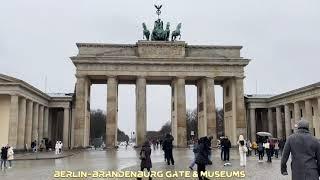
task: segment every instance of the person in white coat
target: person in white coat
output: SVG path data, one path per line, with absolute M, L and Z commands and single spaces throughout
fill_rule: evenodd
M 8 146 L 8 150 L 7 154 L 8 158 L 7 159 L 9 164 L 9 168 L 12 168 L 12 161 L 14 158 L 14 154 L 13 147 Z
M 63 153 L 62 152 L 63 145 L 62 141 L 59 141 L 59 154 Z
M 57 155 L 59 152 L 59 145 L 58 141 L 56 141 L 55 148 L 55 154 Z
M 243 135 L 240 135 L 239 138 L 238 143 L 239 147 L 240 161 L 240 166 L 244 166 L 242 167 L 246 166 L 246 154 L 248 150 L 246 146 L 246 145 Z

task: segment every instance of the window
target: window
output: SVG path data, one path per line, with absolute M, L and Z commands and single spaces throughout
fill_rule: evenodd
M 226 97 L 229 97 L 229 86 L 227 86 L 226 89 Z
M 170 88 L 172 89 L 172 97 L 174 97 L 174 91 L 175 91 L 174 87 Z
M 290 111 L 290 116 L 291 120 L 293 117 L 293 113 L 294 112 Z
M 300 110 L 300 116 L 302 119 L 303 116 L 303 112 L 301 108 Z
M 314 110 L 312 106 L 312 116 L 314 116 Z
M 199 97 L 202 97 L 202 87 L 199 87 Z

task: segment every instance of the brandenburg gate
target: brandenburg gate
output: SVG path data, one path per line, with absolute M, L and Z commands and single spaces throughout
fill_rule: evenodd
M 197 85 L 198 123 L 198 137 L 210 135 L 217 139 L 216 123 L 215 98 L 214 85 L 221 85 L 223 89 L 224 119 L 225 135 L 231 139 L 232 144 L 236 144 L 238 134 L 244 134 L 246 137 L 246 128 L 244 94 L 243 90 L 244 68 L 250 61 L 241 57 L 240 54 L 241 46 L 227 46 L 189 45 L 183 41 L 152 41 L 142 40 L 134 44 L 109 44 L 87 43 L 76 43 L 79 50 L 77 55 L 70 58 L 76 67 L 76 91 L 74 137 L 74 143 L 75 147 L 85 147 L 89 145 L 90 123 L 90 86 L 93 84 L 107 84 L 106 135 L 106 147 L 112 147 L 116 146 L 117 140 L 118 84 L 136 84 L 136 141 L 137 145 L 141 145 L 145 141 L 147 116 L 146 115 L 146 84 L 153 84 L 170 85 L 172 89 L 172 100 L 171 115 L 172 134 L 174 138 L 174 144 L 178 147 L 187 147 L 186 116 L 186 104 L 185 85 Z

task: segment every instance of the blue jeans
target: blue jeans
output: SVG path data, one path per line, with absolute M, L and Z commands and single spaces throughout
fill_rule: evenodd
M 4 159 L 1 159 L 1 163 L 0 167 L 2 170 L 2 166 L 3 164 L 5 169 L 6 167 L 6 161 L 8 160 Z
M 196 162 L 197 153 L 194 153 L 194 158 L 191 164 L 190 163 L 190 167 L 192 167 L 193 168 L 196 163 L 195 160 Z

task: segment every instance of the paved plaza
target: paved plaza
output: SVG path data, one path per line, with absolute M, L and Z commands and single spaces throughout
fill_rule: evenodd
M 126 150 L 124 147 L 120 147 L 117 151 L 113 150 L 104 151 L 102 150 L 86 150 L 82 152 L 78 152 L 73 155 L 58 159 L 30 160 L 19 160 L 14 162 L 14 167 L 0 172 L 0 179 L 53 179 L 54 170 L 86 171 L 105 170 L 139 170 L 139 165 L 138 152 L 129 146 Z M 280 173 L 280 159 L 274 159 L 272 163 L 259 163 L 256 156 L 248 158 L 247 167 L 243 168 L 239 166 L 239 157 L 235 149 L 231 151 L 231 160 L 232 166 L 226 167 L 223 166 L 223 162 L 219 159 L 220 151 L 216 149 L 213 152 L 213 165 L 207 166 L 207 170 L 214 171 L 219 170 L 228 171 L 232 171 L 236 170 L 245 171 L 246 177 L 245 179 L 257 179 L 261 180 L 266 179 L 280 180 L 290 179 L 290 176 L 282 176 Z M 179 170 L 189 170 L 188 166 L 193 157 L 192 150 L 190 149 L 174 149 L 174 157 L 176 162 L 174 166 L 167 166 L 164 161 L 162 150 L 158 149 L 152 151 L 152 158 L 153 166 L 152 170 L 170 171 Z M 29 159 L 32 155 L 28 155 Z M 291 173 L 289 167 L 289 174 Z

